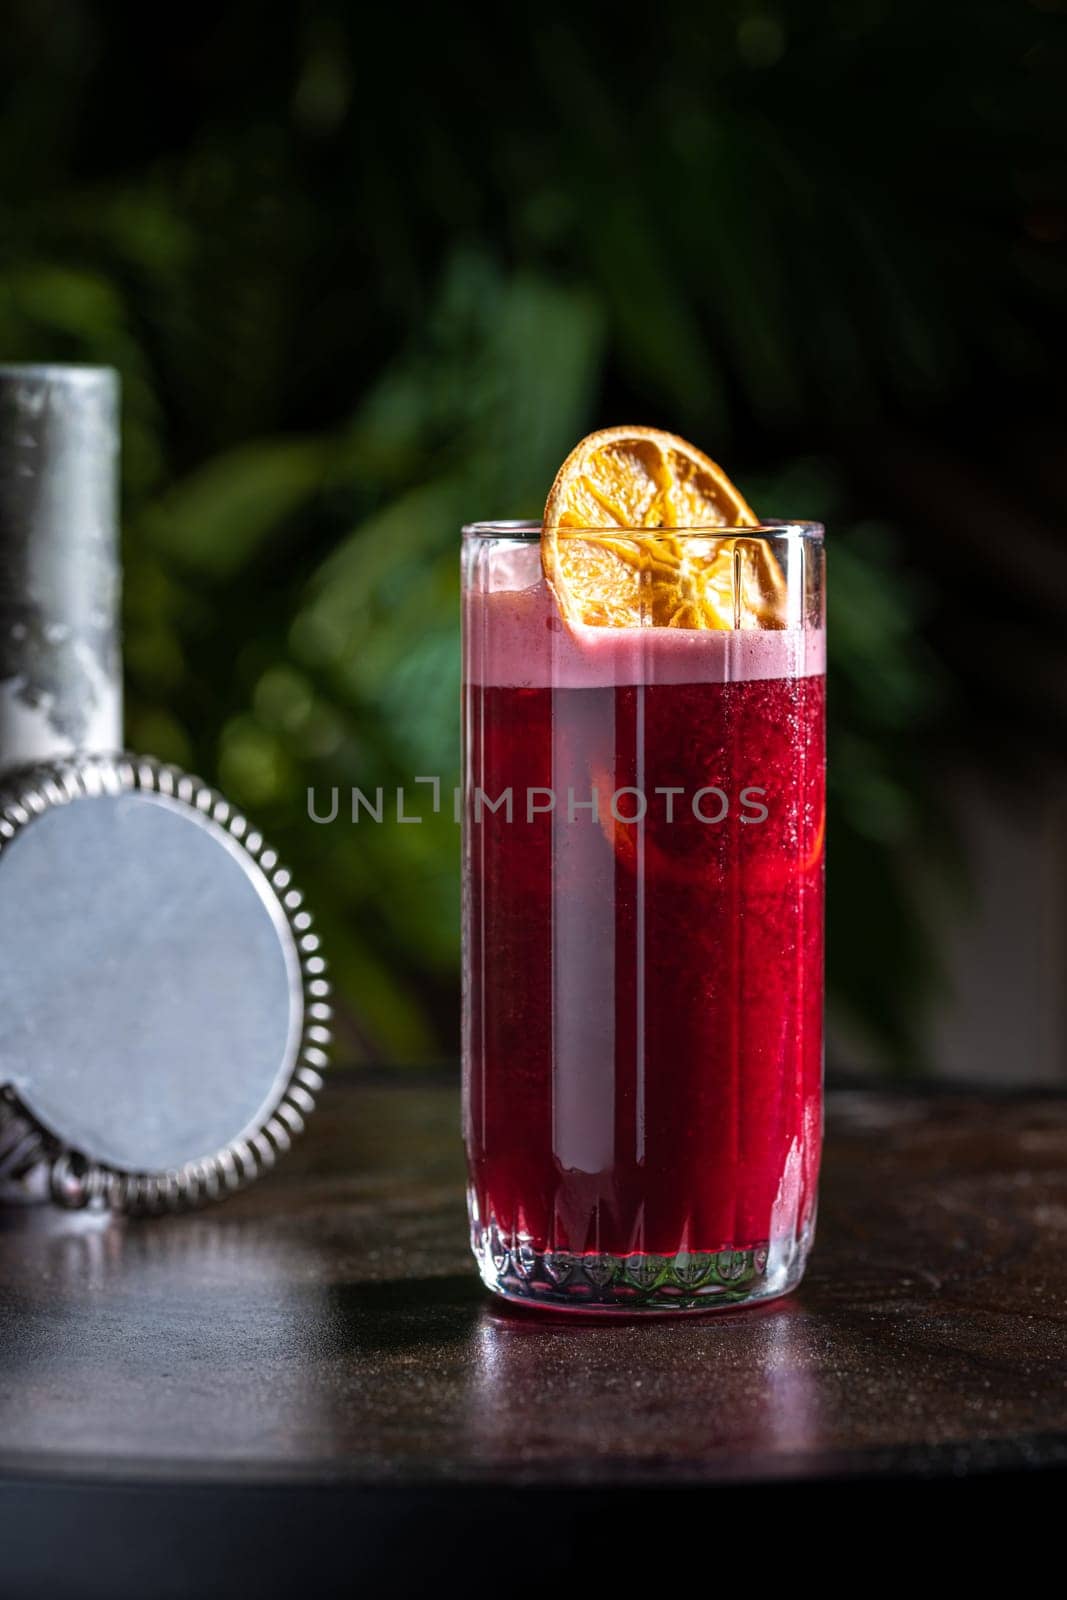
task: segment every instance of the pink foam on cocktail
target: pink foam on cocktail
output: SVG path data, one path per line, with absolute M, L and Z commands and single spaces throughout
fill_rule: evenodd
M 539 549 L 534 545 L 506 551 L 506 565 L 497 558 L 488 591 L 469 590 L 464 606 L 465 674 L 468 683 L 506 687 L 588 688 L 707 682 L 718 683 L 815 676 L 825 671 L 825 646 L 823 630 L 698 630 L 655 627 L 625 628 L 565 625 L 550 589 L 539 573 Z

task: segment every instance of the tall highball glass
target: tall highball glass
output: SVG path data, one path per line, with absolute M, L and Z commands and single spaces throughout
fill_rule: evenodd
M 822 529 L 816 524 L 770 524 L 749 530 L 670 530 L 686 557 L 704 559 L 717 540 L 730 540 L 736 596 L 725 627 L 593 626 L 565 621 L 541 571 L 537 525 L 482 523 L 464 529 L 464 1116 L 473 1250 L 484 1281 L 496 1294 L 531 1305 L 600 1313 L 700 1311 L 775 1298 L 798 1284 L 813 1238 L 821 1139 L 823 1034 L 824 642 Z M 782 604 L 767 624 L 742 605 L 742 546 L 778 563 Z M 636 542 L 655 536 L 637 528 L 618 535 Z

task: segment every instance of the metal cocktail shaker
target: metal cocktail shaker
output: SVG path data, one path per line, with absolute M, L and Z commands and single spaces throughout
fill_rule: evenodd
M 81 751 L 115 751 L 122 744 L 122 691 L 119 619 L 121 573 L 118 540 L 119 385 L 114 370 L 94 367 L 0 365 L 0 774 Z
M 147 757 L 122 754 L 117 374 L 97 367 L 0 367 L 0 1200 L 50 1197 L 67 1206 L 97 1205 L 124 1211 L 172 1209 L 227 1193 L 274 1164 L 313 1107 L 330 1037 L 326 967 L 299 890 L 260 834 L 225 798 L 190 775 Z

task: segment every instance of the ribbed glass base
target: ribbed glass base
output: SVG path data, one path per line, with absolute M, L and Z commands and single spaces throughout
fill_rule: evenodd
M 493 1292 L 508 1299 L 549 1309 L 625 1315 L 726 1309 L 776 1298 L 795 1288 L 803 1274 L 811 1238 L 810 1231 L 799 1237 L 710 1252 L 680 1252 L 671 1256 L 636 1252 L 627 1256 L 537 1250 L 520 1238 L 507 1241 L 497 1228 L 472 1225 L 472 1247 L 484 1283 Z

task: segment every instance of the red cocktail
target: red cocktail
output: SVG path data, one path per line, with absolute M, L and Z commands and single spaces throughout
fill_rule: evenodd
M 795 628 L 714 632 L 563 628 L 533 545 L 520 532 L 468 533 L 465 657 L 466 826 L 465 831 L 465 1114 L 474 1248 L 486 1282 L 498 1292 L 554 1305 L 621 1310 L 702 1307 L 783 1293 L 799 1278 L 812 1234 L 821 1128 L 824 775 L 822 633 L 815 627 L 822 554 L 812 529 L 781 532 L 785 569 L 806 568 Z

